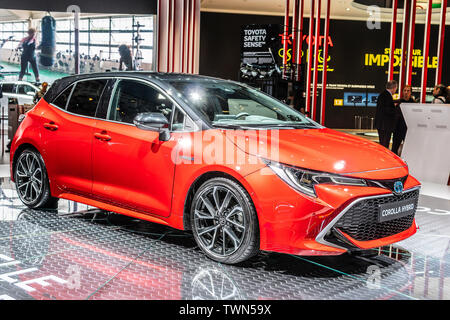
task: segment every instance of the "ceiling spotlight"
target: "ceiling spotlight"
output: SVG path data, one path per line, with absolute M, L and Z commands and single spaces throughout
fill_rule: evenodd
M 347 6 L 346 11 L 350 11 L 350 7 L 349 9 Z

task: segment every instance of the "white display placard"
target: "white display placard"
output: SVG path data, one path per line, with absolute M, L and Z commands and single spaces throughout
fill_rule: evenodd
M 411 174 L 422 182 L 431 182 L 441 184 L 446 186 L 449 178 L 450 170 L 450 104 L 422 104 L 402 103 L 400 106 L 406 122 L 408 129 L 401 156 L 407 163 Z

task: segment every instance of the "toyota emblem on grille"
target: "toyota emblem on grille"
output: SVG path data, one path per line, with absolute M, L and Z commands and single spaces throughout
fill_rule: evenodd
M 401 194 L 403 191 L 403 183 L 400 181 L 396 181 L 394 184 L 394 193 L 399 194 Z

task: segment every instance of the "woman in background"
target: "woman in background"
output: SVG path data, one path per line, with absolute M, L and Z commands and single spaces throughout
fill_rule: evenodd
M 40 82 L 39 76 L 39 72 L 36 59 L 35 51 L 38 46 L 36 36 L 36 29 L 31 27 L 28 31 L 28 36 L 22 39 L 19 45 L 19 48 L 22 48 L 21 63 L 21 68 L 19 76 L 19 81 L 21 81 L 26 71 L 29 63 L 31 65 L 35 78 L 35 82 Z
M 395 154 L 400 155 L 400 147 L 402 143 L 405 139 L 407 130 L 407 126 L 401 110 L 400 105 L 397 105 L 395 111 L 396 109 L 396 125 L 394 129 L 393 135 L 393 139 L 392 150 Z M 412 87 L 406 84 L 402 91 L 402 96 L 400 100 L 400 104 L 403 103 L 416 103 L 415 99 L 412 95 Z

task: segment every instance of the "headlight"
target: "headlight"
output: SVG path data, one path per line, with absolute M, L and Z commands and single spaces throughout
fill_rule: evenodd
M 267 160 L 263 160 L 281 179 L 293 188 L 307 195 L 316 197 L 314 185 L 319 184 L 326 183 L 342 185 L 367 186 L 367 185 L 364 179 L 352 178 L 321 172 L 316 172 L 298 168 Z

